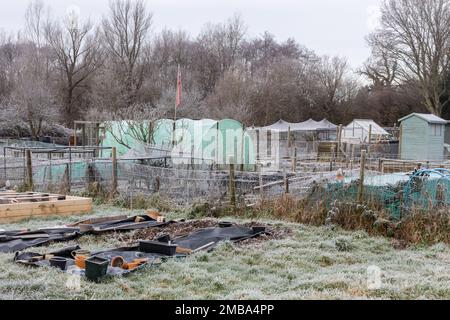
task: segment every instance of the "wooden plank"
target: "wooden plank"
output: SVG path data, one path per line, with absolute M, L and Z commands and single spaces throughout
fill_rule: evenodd
M 14 208 L 12 204 L 6 208 L 0 208 L 0 217 L 3 215 L 7 215 L 12 213 L 19 214 L 26 214 L 32 212 L 55 212 L 59 211 L 63 212 L 68 210 L 72 207 L 77 207 L 81 208 L 86 207 L 92 207 L 92 203 L 88 202 L 81 202 L 77 204 L 69 204 L 61 206 L 56 206 L 53 204 L 46 205 L 40 204 L 34 207 L 22 208 Z
M 62 212 L 61 211 L 53 213 L 33 214 L 14 216 L 4 216 L 0 218 L 0 223 L 8 223 L 11 221 L 18 221 L 35 218 L 42 219 L 53 217 L 67 216 L 76 215 L 81 215 L 88 214 L 92 211 L 90 207 L 86 207 L 84 208 L 72 208 L 72 210 L 69 210 Z
M 46 202 L 51 201 L 58 200 L 58 197 L 40 197 L 20 198 L 1 198 L 0 196 L 0 204 L 8 204 L 23 203 L 27 203 Z
M 42 206 L 37 208 L 29 209 L 23 209 L 19 210 L 9 209 L 0 211 L 0 217 L 20 216 L 24 216 L 48 214 L 56 214 L 66 212 L 79 210 L 80 211 L 90 211 L 93 207 L 89 204 L 83 204 L 85 205 L 70 206 L 56 207 L 50 206 L 46 207 Z
M 83 199 L 73 199 L 54 201 L 34 202 L 26 203 L 4 204 L 0 204 L 0 211 L 8 209 L 15 210 L 23 210 L 37 208 L 41 206 L 45 206 L 60 207 L 67 206 L 88 204 L 92 204 L 92 200 L 88 198 Z
M 0 199 L 7 199 L 11 200 L 20 199 L 25 199 L 42 198 L 49 197 L 51 196 L 47 196 L 43 195 L 42 196 L 36 195 L 25 195 L 19 196 L 12 195 L 8 196 L 0 196 Z
M 51 196 L 56 197 L 60 197 L 63 195 L 51 194 L 37 194 L 33 193 L 29 194 L 28 193 L 25 193 L 21 194 L 6 194 L 4 195 L 0 194 L 0 197 L 3 198 L 18 198 L 37 197 L 46 197 Z
M 56 196 L 61 194 L 50 193 L 46 192 L 47 193 L 41 192 L 21 192 L 21 193 L 10 190 L 7 191 L 0 191 L 0 196 L 7 195 L 7 196 L 14 195 L 20 196 L 23 195 L 52 195 Z
M 40 211 L 42 212 L 37 211 L 25 213 L 20 213 L 16 214 L 14 213 L 10 213 L 7 215 L 2 215 L 0 219 L 0 222 L 4 217 L 5 219 L 12 218 L 20 218 L 20 217 L 24 218 L 46 216 L 58 215 L 68 213 L 78 213 L 82 214 L 91 212 L 91 207 L 87 206 L 83 207 L 74 207 L 66 208 L 65 210 L 53 211 L 54 212 Z
M 23 195 L 36 195 L 43 194 L 47 194 L 49 193 L 44 193 L 30 192 L 26 192 L 20 193 L 10 190 L 6 190 L 8 191 L 2 191 L 0 192 L 0 196 L 7 195 L 7 196 L 12 195 L 18 195 L 16 196 Z
M 41 216 L 26 216 L 14 217 L 4 218 L 0 218 L 0 224 L 6 224 L 18 222 L 29 219 L 35 218 L 42 219 L 49 218 L 56 215 L 43 215 Z M 89 212 L 84 212 L 72 211 L 74 212 L 58 213 L 57 216 L 59 217 L 63 217 L 77 215 L 81 215 L 91 213 Z
M 47 199 L 65 200 L 67 197 L 63 195 L 53 194 L 32 194 L 24 193 L 22 194 L 0 194 L 0 202 L 1 200 L 8 201 L 21 201 L 32 200 L 36 200 L 40 201 L 42 199 L 48 200 Z
M 10 204 L 0 204 L 0 223 L 8 223 L 18 221 L 35 217 L 42 218 L 50 216 L 62 216 L 78 214 L 85 214 L 92 211 L 92 199 L 88 198 L 72 197 L 67 197 L 67 200 L 61 200 L 53 199 L 49 201 L 35 202 L 25 202 Z

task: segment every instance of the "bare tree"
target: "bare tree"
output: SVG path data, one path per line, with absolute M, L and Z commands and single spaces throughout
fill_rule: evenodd
M 0 101 L 8 98 L 10 94 L 13 89 L 15 80 L 13 76 L 14 72 L 13 71 L 14 62 L 19 54 L 18 44 L 14 41 L 13 37 L 1 31 L 0 32 Z
M 232 118 L 246 124 L 253 124 L 252 100 L 252 96 L 254 93 L 254 86 L 249 74 L 248 75 L 242 67 L 226 72 L 225 74 L 219 81 L 215 89 L 215 92 L 209 96 L 207 103 L 212 110 L 214 118 Z
M 152 22 L 152 14 L 148 12 L 142 0 L 115 0 L 110 2 L 110 12 L 109 16 L 105 17 L 102 24 L 103 34 L 108 52 L 111 60 L 111 70 L 115 78 L 119 79 L 120 89 L 123 98 L 122 101 L 124 107 L 129 106 L 137 102 L 138 93 L 144 83 L 145 66 L 148 62 L 148 55 L 145 54 L 144 50 L 148 42 L 149 35 Z
M 378 50 L 374 50 L 371 56 L 358 71 L 359 74 L 365 76 L 371 80 L 374 89 L 386 87 L 389 87 L 395 84 L 398 84 L 398 61 L 390 56 L 388 52 Z
M 342 90 L 345 78 L 349 68 L 346 58 L 336 57 L 331 58 L 325 55 L 320 61 L 317 70 L 318 83 L 319 87 L 316 89 L 320 96 L 319 98 L 321 107 L 325 114 L 329 114 L 338 103 L 346 97 L 344 91 Z
M 95 71 L 102 65 L 103 59 L 98 34 L 89 21 L 85 22 L 80 21 L 80 17 L 74 13 L 70 14 L 62 21 L 57 20 L 46 24 L 45 31 L 46 39 L 51 48 L 55 58 L 55 66 L 59 73 L 60 80 L 62 80 L 61 87 L 62 96 L 63 114 L 66 124 L 70 124 L 73 119 L 80 118 L 81 100 L 86 91 L 86 83 Z
M 26 23 L 25 36 L 26 43 L 22 47 L 21 53 L 16 57 L 14 65 L 14 72 L 16 84 L 9 100 L 9 115 L 16 120 L 23 121 L 28 128 L 32 137 L 36 138 L 40 136 L 44 123 L 57 119 L 58 113 L 54 104 L 52 94 L 48 85 L 49 79 L 49 71 L 48 66 L 50 60 L 43 33 L 44 27 L 45 11 L 45 7 L 42 1 L 35 1 L 30 3 L 26 11 L 25 18 Z
M 447 78 L 450 71 L 449 47 L 450 39 L 450 0 L 386 0 L 382 6 L 381 11 L 381 27 L 368 38 L 369 44 L 373 47 L 387 53 L 398 61 L 398 74 L 406 81 L 415 81 L 419 87 L 424 104 L 430 113 L 441 115 L 443 107 L 447 105 L 448 101 L 440 101 L 448 92 Z
M 243 21 L 239 15 L 235 15 L 224 23 L 213 24 L 209 23 L 205 25 L 196 41 L 194 57 L 194 63 L 197 67 L 198 82 L 205 97 L 214 90 L 216 83 L 225 72 L 232 67 L 240 56 L 241 46 L 247 28 Z
M 58 119 L 58 111 L 54 104 L 52 95 L 46 83 L 41 81 L 41 77 L 36 72 L 36 68 L 34 64 L 33 53 L 28 53 L 18 60 L 17 70 L 17 82 L 10 99 L 9 110 L 11 118 L 24 122 L 27 126 L 32 137 L 36 138 L 40 136 L 45 122 L 50 122 Z M 34 49 L 30 47 L 30 51 Z

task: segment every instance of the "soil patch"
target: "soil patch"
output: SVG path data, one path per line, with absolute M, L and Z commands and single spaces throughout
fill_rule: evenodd
M 134 244 L 139 240 L 154 240 L 159 237 L 168 234 L 172 239 L 187 235 L 201 229 L 218 226 L 218 222 L 214 220 L 206 219 L 198 220 L 181 221 L 168 225 L 163 228 L 151 228 L 139 230 L 123 236 L 123 241 L 130 245 Z M 252 223 L 238 224 L 237 225 L 251 228 L 254 226 L 265 226 L 267 234 L 263 234 L 257 237 L 245 240 L 238 243 L 241 245 L 249 245 L 262 242 L 262 241 L 283 239 L 288 237 L 292 234 L 292 230 L 286 227 L 279 226 L 275 226 L 268 224 L 263 224 L 255 222 L 250 222 Z

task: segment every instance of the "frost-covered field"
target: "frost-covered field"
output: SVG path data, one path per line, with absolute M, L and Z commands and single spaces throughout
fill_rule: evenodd
M 294 224 L 284 224 L 293 229 L 292 237 L 282 240 L 272 240 L 247 246 L 224 243 L 211 253 L 202 252 L 180 261 L 170 261 L 157 268 L 146 268 L 127 277 L 109 279 L 103 283 L 96 284 L 81 280 L 78 287 L 77 281 L 54 269 L 30 268 L 12 263 L 13 254 L 0 254 L 0 299 L 7 299 L 362 299 L 450 299 L 450 250 L 448 246 L 439 244 L 432 247 L 417 247 L 404 250 L 395 250 L 387 239 L 370 237 L 363 232 L 346 232 L 328 227 L 313 227 Z M 89 236 L 78 239 L 76 244 L 92 249 L 112 248 L 123 244 L 119 236 L 105 235 L 101 237 Z M 78 220 L 79 216 L 63 220 L 31 221 L 9 226 L 8 230 L 22 227 L 34 228 L 55 225 Z M 368 288 L 368 267 L 380 267 L 382 274 L 378 289 Z M 96 216 L 118 213 L 132 214 L 122 209 L 96 207 Z M 75 242 L 52 244 L 46 248 L 32 248 L 31 251 L 47 251 L 75 244 Z M 377 278 L 369 277 L 371 281 Z

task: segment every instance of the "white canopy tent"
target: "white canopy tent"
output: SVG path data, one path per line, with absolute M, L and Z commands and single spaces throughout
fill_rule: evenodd
M 281 120 L 271 125 L 265 127 L 253 128 L 259 130 L 274 130 L 280 132 L 287 132 L 290 130 L 291 132 L 300 131 L 319 131 L 336 130 L 337 126 L 325 119 L 321 121 L 315 121 L 312 119 L 307 120 L 307 121 L 299 123 L 293 123 Z

